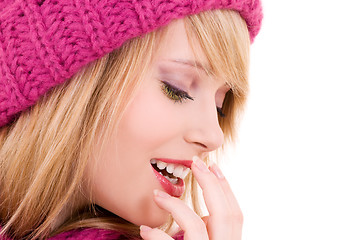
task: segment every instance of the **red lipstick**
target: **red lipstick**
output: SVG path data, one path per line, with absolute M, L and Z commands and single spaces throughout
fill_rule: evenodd
M 161 161 L 167 163 L 171 163 L 175 164 L 182 165 L 188 168 L 191 168 L 191 165 L 193 161 L 191 160 L 177 160 L 173 159 L 161 158 L 153 158 L 156 160 Z
M 156 170 L 153 167 L 153 170 L 157 179 L 165 192 L 174 197 L 179 197 L 183 194 L 185 189 L 185 185 L 183 179 L 179 178 L 178 179 L 177 183 L 175 184 L 172 183 Z M 167 163 L 170 163 L 178 165 L 182 165 L 187 168 L 190 168 L 191 166 L 192 161 L 190 160 L 184 160 L 164 159 L 156 158 L 155 160 Z
M 153 168 L 153 170 L 164 191 L 168 193 L 170 195 L 174 197 L 180 197 L 183 193 L 185 189 L 184 181 L 183 180 L 179 178 L 177 184 L 173 184 L 158 172 Z

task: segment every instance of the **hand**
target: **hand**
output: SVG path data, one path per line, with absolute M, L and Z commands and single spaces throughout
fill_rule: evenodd
M 154 199 L 159 207 L 169 212 L 180 227 L 184 232 L 184 240 L 241 240 L 243 220 L 243 215 L 230 186 L 217 165 L 212 165 L 209 170 L 204 163 L 198 157 L 194 157 L 191 168 L 192 172 L 203 191 L 205 203 L 210 216 L 205 217 L 204 221 L 180 199 L 171 196 L 164 192 L 156 189 Z M 143 225 L 140 229 L 141 237 L 146 240 L 165 240 L 174 239 L 158 228 L 150 228 Z

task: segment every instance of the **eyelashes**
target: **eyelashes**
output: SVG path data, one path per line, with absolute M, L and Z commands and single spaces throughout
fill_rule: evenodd
M 224 118 L 226 115 L 222 112 L 222 108 L 217 107 L 217 111 L 220 117 Z
M 163 92 L 169 99 L 174 101 L 175 103 L 178 102 L 182 103 L 184 101 L 188 99 L 194 101 L 194 98 L 190 96 L 187 92 L 184 91 L 179 89 L 165 81 L 161 81 L 161 89 Z M 222 118 L 226 116 L 222 111 L 222 108 L 218 107 L 217 106 L 217 111 L 220 117 L 222 117 Z
M 180 102 L 181 104 L 184 100 L 189 99 L 193 101 L 194 100 L 188 93 L 173 86 L 167 82 L 165 81 L 161 81 L 162 85 L 162 87 L 161 85 L 162 90 L 166 96 L 175 102 Z

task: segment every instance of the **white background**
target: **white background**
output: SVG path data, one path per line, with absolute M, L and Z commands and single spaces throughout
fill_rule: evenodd
M 360 2 L 356 0 L 333 1 L 329 0 L 263 0 L 264 18 L 261 31 L 251 48 L 250 95 L 246 110 L 239 129 L 239 138 L 236 149 L 228 154 L 220 165 L 230 182 L 245 216 L 243 240 L 360 240 Z

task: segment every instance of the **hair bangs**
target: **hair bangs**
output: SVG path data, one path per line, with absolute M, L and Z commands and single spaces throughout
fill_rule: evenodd
M 200 13 L 196 15 L 188 16 L 185 20 L 185 25 L 188 32 L 189 40 L 197 59 L 200 52 L 196 52 L 194 47 L 195 41 L 199 44 L 208 61 L 210 69 L 207 73 L 225 81 L 230 86 L 231 90 L 227 93 L 224 101 L 222 110 L 226 117 L 224 118 L 219 117 L 219 123 L 224 133 L 225 142 L 233 142 L 236 134 L 236 130 L 235 126 L 239 115 L 242 111 L 244 107 L 248 93 L 248 76 L 249 56 L 250 38 L 246 23 L 241 17 L 238 12 L 231 10 L 217 10 Z

